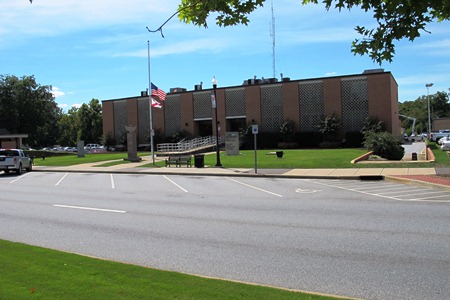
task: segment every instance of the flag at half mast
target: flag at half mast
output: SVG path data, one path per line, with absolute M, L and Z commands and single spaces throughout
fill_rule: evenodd
M 157 86 L 152 83 L 151 84 L 151 96 L 157 98 L 154 100 L 164 101 L 166 96 L 166 94 L 163 90 L 158 88 Z

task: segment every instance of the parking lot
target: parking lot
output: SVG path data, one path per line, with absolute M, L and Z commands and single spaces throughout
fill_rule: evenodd
M 0 239 L 19 242 L 160 269 L 294 289 L 367 299 L 450 299 L 450 262 L 448 254 L 450 250 L 450 200 L 445 191 L 437 188 L 382 181 L 265 178 L 259 177 L 196 176 L 132 174 L 33 172 L 20 176 L 0 174 L 1 191 L 0 196 Z
M 437 187 L 383 181 L 322 179 L 291 179 L 281 180 L 262 178 L 229 177 L 225 176 L 216 178 L 196 176 L 158 175 L 141 175 L 76 173 L 42 172 L 44 173 L 28 173 L 20 176 L 0 174 L 0 183 L 20 184 L 29 187 L 56 187 L 75 188 L 81 190 L 87 190 L 92 189 L 96 190 L 139 191 L 145 191 L 149 189 L 161 192 L 167 191 L 174 192 L 182 192 L 194 194 L 221 192 L 233 193 L 235 191 L 240 195 L 245 191 L 251 191 L 279 197 L 295 197 L 303 193 L 311 193 L 325 187 L 332 187 L 391 200 L 396 201 L 414 201 L 450 203 L 450 191 Z M 278 182 L 268 187 L 267 182 Z M 212 186 L 211 182 L 217 184 Z

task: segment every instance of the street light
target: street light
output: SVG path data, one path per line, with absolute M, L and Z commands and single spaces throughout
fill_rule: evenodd
M 214 108 L 215 114 L 215 121 L 216 139 L 216 167 L 222 167 L 220 160 L 219 138 L 218 125 L 217 107 L 216 96 L 217 81 L 215 77 L 214 75 L 212 80 L 213 88 L 213 95 L 211 95 L 212 105 L 213 110 Z
M 430 136 L 431 132 L 431 125 L 430 110 L 430 106 L 429 93 L 429 89 L 432 85 L 433 87 L 433 83 L 428 83 L 425 85 L 427 89 L 427 94 L 428 110 L 428 136 Z

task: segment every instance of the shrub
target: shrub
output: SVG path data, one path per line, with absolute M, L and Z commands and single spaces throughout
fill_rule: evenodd
M 358 148 L 362 147 L 364 138 L 363 133 L 359 132 L 346 132 L 345 135 L 345 147 L 354 148 Z
M 319 147 L 319 145 L 323 140 L 323 136 L 324 135 L 319 132 L 300 132 L 296 134 L 296 139 L 298 143 L 300 148 L 315 148 Z
M 317 124 L 319 132 L 323 134 L 325 141 L 334 141 L 338 138 L 337 134 L 339 131 L 341 123 L 340 121 L 335 114 L 324 116 L 323 116 L 320 121 L 318 125 Z
M 281 138 L 281 134 L 276 132 L 260 132 L 257 136 L 257 145 L 259 149 L 274 149 L 278 147 L 278 143 L 280 142 Z
M 386 132 L 371 132 L 365 135 L 364 147 L 370 151 L 374 151 L 374 154 L 386 159 L 391 160 L 401 160 L 404 155 L 404 149 L 401 145 L 401 141 L 396 137 L 390 133 Z
M 386 126 L 384 122 L 379 120 L 375 117 L 367 117 L 363 123 L 363 125 L 361 131 L 364 135 L 369 133 L 370 132 L 382 132 L 386 131 Z
M 283 142 L 290 143 L 294 142 L 295 138 L 294 130 L 295 126 L 295 122 L 290 120 L 287 120 L 281 125 L 280 130 L 281 137 Z

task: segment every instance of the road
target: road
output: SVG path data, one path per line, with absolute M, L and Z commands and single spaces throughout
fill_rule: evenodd
M 450 299 L 450 193 L 434 188 L 417 187 L 398 183 L 343 180 L 205 177 L 199 176 L 153 175 L 71 174 L 49 173 L 30 173 L 20 176 L 0 174 L 0 238 L 35 245 L 151 267 L 182 272 L 301 290 L 370 299 Z

